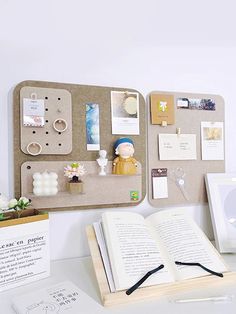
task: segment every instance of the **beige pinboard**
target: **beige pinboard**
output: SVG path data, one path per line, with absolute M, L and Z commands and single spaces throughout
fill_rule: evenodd
M 138 91 L 127 88 L 106 87 L 59 83 L 35 81 L 24 81 L 15 86 L 13 98 L 14 118 L 14 166 L 15 196 L 18 197 L 25 193 L 32 196 L 33 205 L 39 209 L 64 210 L 128 206 L 136 205 L 142 201 L 146 193 L 146 110 L 144 98 Z M 135 159 L 139 162 L 138 173 L 134 177 L 109 175 L 104 179 L 97 175 L 99 170 L 96 161 L 98 157 L 98 151 L 88 151 L 86 143 L 86 105 L 89 103 L 99 104 L 100 128 L 100 148 L 107 151 L 108 165 L 107 172 L 111 170 L 111 162 L 115 158 L 113 144 L 118 138 L 126 136 L 133 140 L 135 149 Z M 69 194 L 64 190 L 66 179 L 61 172 L 59 181 L 63 182 L 56 197 L 49 197 L 33 198 L 32 193 L 32 175 L 35 169 L 40 172 L 53 170 L 62 171 L 63 167 L 75 161 L 80 161 L 88 167 L 88 172 L 84 178 L 85 194 L 76 197 Z M 111 91 L 136 92 L 139 96 L 139 135 L 112 135 L 111 100 Z M 38 99 L 43 98 L 45 102 L 45 120 L 48 120 L 43 128 L 22 127 L 22 101 L 24 97 L 32 97 L 32 94 L 36 94 Z M 39 143 L 42 148 L 41 154 L 31 155 L 26 151 L 27 144 L 32 143 Z M 68 128 L 63 132 L 57 131 L 54 126 L 55 120 L 60 121 L 56 125 L 56 129 L 65 127 L 64 119 Z M 138 191 L 138 200 L 131 199 L 131 191 Z M 37 152 L 40 147 L 31 145 L 31 150 Z M 31 170 L 24 166 L 30 164 Z
M 201 122 L 225 122 L 224 111 L 224 101 L 222 97 L 218 95 L 180 92 L 171 92 L 154 91 L 148 95 L 148 139 L 147 143 L 148 151 L 148 198 L 151 205 L 158 208 L 173 206 L 196 204 L 203 204 L 207 202 L 207 198 L 204 178 L 206 173 L 225 172 L 225 160 L 202 160 L 201 151 Z M 178 132 L 181 134 L 196 134 L 196 144 L 197 160 L 160 160 L 159 153 L 158 140 L 159 134 L 164 133 L 171 134 L 175 134 Z M 152 124 L 151 113 L 151 106 L 150 99 L 153 94 L 160 95 L 164 95 L 163 99 L 169 99 L 166 97 L 172 97 L 174 106 L 174 123 L 163 126 L 159 124 Z M 153 199 L 153 191 L 151 171 L 158 168 L 167 168 L 168 198 Z M 216 105 L 215 110 L 177 109 L 177 100 L 180 98 L 201 99 L 212 99 Z M 175 181 L 174 173 L 177 168 L 181 168 L 184 174 L 185 188 L 187 198 L 185 198 Z

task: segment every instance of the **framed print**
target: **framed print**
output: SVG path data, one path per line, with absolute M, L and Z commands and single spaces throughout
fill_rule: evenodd
M 213 227 L 216 244 L 217 249 L 222 253 L 236 252 L 236 186 L 236 173 L 208 173 L 205 178 L 209 205 Z

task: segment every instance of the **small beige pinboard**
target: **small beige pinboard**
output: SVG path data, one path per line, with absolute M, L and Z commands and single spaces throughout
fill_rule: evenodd
M 153 91 L 148 96 L 148 138 L 147 142 L 148 156 L 148 200 L 153 207 L 160 208 L 175 206 L 207 203 L 207 196 L 204 178 L 206 173 L 225 172 L 225 160 L 202 160 L 201 151 L 201 122 L 207 121 L 212 123 L 225 121 L 224 110 L 224 100 L 220 95 L 166 91 Z M 158 144 L 159 134 L 167 134 L 196 134 L 196 160 L 160 160 L 160 153 Z M 167 168 L 168 197 L 164 198 L 158 198 L 154 199 L 153 194 L 152 175 L 152 169 Z M 210 100 L 215 103 L 215 110 L 203 110 L 178 107 L 178 101 L 182 101 L 181 104 L 185 105 L 189 99 L 198 101 L 202 99 L 206 100 Z M 177 169 L 181 169 L 184 175 L 186 198 L 176 183 L 174 174 Z M 162 114 L 157 121 L 154 121 L 155 113 L 154 108 L 158 112 L 157 104 L 162 99 L 166 101 L 162 103 L 167 103 L 167 111 Z M 168 107 L 169 101 L 173 107 L 173 111 L 170 112 Z M 158 101 L 152 102 L 155 96 Z
M 25 86 L 20 89 L 20 110 L 21 150 L 26 154 L 37 154 L 37 151 L 41 148 L 40 155 L 63 155 L 71 153 L 72 149 L 72 104 L 71 93 L 65 89 L 41 88 L 37 88 L 30 86 Z M 23 99 L 31 99 L 33 96 L 44 101 L 45 111 L 44 115 L 45 125 L 41 127 L 24 126 L 23 122 Z

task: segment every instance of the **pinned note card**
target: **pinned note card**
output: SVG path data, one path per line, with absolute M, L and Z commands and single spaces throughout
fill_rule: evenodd
M 156 169 L 152 169 L 151 173 L 152 179 L 152 183 L 153 199 L 157 199 L 168 198 L 168 194 L 167 175 L 167 168 L 158 168 Z
M 173 124 L 175 123 L 174 106 L 174 99 L 173 95 L 172 95 L 151 94 L 151 100 L 150 98 L 151 104 L 151 123 L 154 124 L 166 125 Z
M 196 134 L 159 134 L 159 150 L 160 160 L 193 160 L 197 159 L 196 144 Z
M 201 134 L 202 156 L 202 160 L 224 160 L 224 141 L 223 126 L 223 122 L 201 122 Z
M 33 127 L 43 127 L 45 123 L 45 118 L 44 120 L 45 113 L 44 100 L 42 99 L 38 99 L 24 98 L 23 101 L 23 124 L 24 126 Z
M 111 103 L 112 125 L 112 134 L 129 135 L 140 135 L 139 122 L 139 94 L 135 92 L 123 91 L 111 91 Z

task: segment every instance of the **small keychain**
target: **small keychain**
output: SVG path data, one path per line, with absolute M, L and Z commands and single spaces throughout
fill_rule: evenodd
M 176 169 L 171 171 L 171 176 L 172 178 L 175 182 L 178 188 L 179 188 L 183 195 L 186 200 L 189 200 L 189 197 L 185 187 L 185 181 L 184 176 L 185 178 L 186 174 L 183 169 L 184 168 L 178 167 Z

